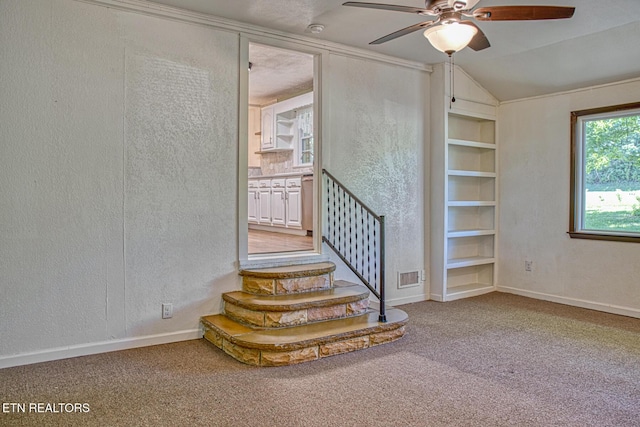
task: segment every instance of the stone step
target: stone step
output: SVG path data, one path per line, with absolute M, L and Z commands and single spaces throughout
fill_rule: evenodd
M 231 356 L 244 363 L 260 366 L 276 366 L 296 364 L 334 355 L 366 348 L 394 341 L 402 337 L 405 331 L 404 325 L 408 322 L 408 315 L 401 310 L 390 308 L 387 312 L 387 323 L 378 322 L 379 313 L 374 310 L 358 316 L 283 328 L 269 329 L 255 329 L 237 322 L 224 315 L 212 315 L 201 318 L 205 332 L 204 337 Z
M 259 295 L 276 295 L 305 292 L 331 288 L 333 285 L 333 272 L 336 267 L 334 263 L 330 262 L 323 262 L 322 263 L 255 269 L 250 269 L 242 270 L 238 273 L 243 277 L 243 289 L 245 292 Z
M 239 291 L 222 294 L 225 302 L 224 311 L 226 315 L 237 321 L 259 327 L 283 327 L 304 324 L 331 319 L 349 317 L 365 313 L 369 306 L 369 290 L 363 286 L 344 281 L 335 281 L 334 287 L 325 290 L 291 294 L 275 295 L 257 295 Z

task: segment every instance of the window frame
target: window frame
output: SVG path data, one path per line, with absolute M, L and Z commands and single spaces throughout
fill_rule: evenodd
M 571 112 L 571 156 L 570 179 L 570 203 L 569 234 L 571 238 L 628 242 L 640 243 L 640 232 L 629 232 L 597 230 L 583 229 L 584 214 L 585 210 L 583 197 L 584 193 L 584 157 L 583 122 L 587 119 L 600 119 L 621 117 L 631 115 L 640 115 L 640 102 L 574 111 Z

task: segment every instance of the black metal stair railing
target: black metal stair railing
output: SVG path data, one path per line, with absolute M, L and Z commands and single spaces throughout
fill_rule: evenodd
M 386 322 L 385 303 L 385 227 L 384 216 L 376 214 L 327 171 L 323 169 L 323 188 L 326 205 L 326 217 L 322 239 L 369 289 L 378 298 L 380 305 L 379 322 Z

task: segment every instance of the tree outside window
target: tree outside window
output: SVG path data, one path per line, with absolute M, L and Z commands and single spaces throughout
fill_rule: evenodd
M 640 241 L 640 103 L 572 112 L 572 184 L 570 230 L 571 237 L 609 240 Z

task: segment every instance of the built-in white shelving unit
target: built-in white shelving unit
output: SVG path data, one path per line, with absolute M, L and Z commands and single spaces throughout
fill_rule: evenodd
M 450 75 L 447 63 L 434 71 L 435 90 L 441 89 L 444 96 L 432 104 L 432 142 L 431 164 L 432 168 L 432 188 L 441 188 L 443 192 L 432 192 L 431 197 L 432 245 L 431 298 L 440 301 L 448 301 L 478 295 L 495 290 L 496 278 L 496 247 L 498 203 L 497 179 L 496 108 L 497 102 L 463 72 L 456 73 L 456 84 L 463 89 L 455 94 L 459 103 L 450 103 L 447 91 Z

